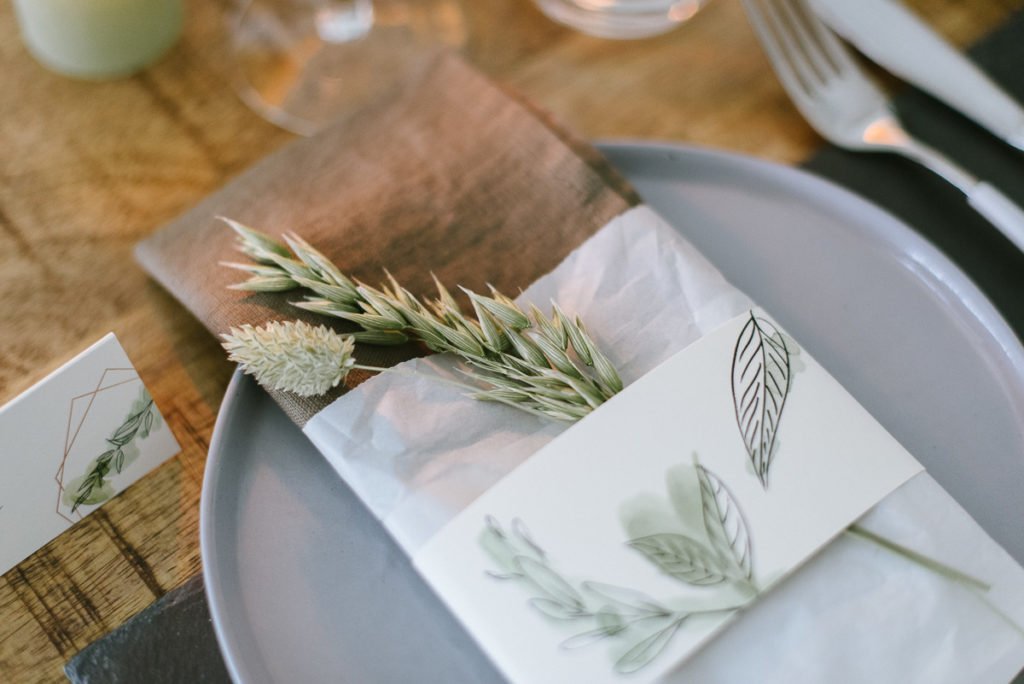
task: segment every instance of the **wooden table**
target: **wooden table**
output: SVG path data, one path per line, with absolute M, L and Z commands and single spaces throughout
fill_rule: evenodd
M 232 3 L 191 0 L 183 39 L 163 61 L 134 78 L 104 83 L 74 82 L 47 72 L 33 61 L 20 41 L 9 2 L 0 4 L 0 307 L 0 403 L 11 398 L 108 331 L 115 330 L 181 444 L 183 452 L 0 578 L 0 682 L 61 681 L 64 661 L 200 570 L 197 524 L 204 461 L 215 417 L 232 369 L 214 339 L 132 261 L 132 246 L 140 239 L 292 137 L 247 110 L 226 82 L 223 25 Z M 588 137 L 634 137 L 686 141 L 744 152 L 790 164 L 807 157 L 821 142 L 794 111 L 769 69 L 735 0 L 715 0 L 690 24 L 663 37 L 630 43 L 588 38 L 551 24 L 526 0 L 465 0 L 468 57 L 489 74 L 518 88 Z M 967 45 L 1024 5 L 1024 0 L 915 0 L 910 3 L 958 45 Z

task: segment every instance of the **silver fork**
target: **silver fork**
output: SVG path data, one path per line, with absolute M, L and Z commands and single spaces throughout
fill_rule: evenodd
M 970 205 L 996 227 L 1020 249 L 1024 251 L 1024 211 L 992 185 L 981 181 L 939 152 L 909 135 L 894 112 L 889 98 L 864 72 L 851 56 L 848 50 L 802 0 L 742 0 L 750 20 L 781 82 L 798 109 L 818 133 L 836 145 L 858 151 L 883 151 L 902 155 L 926 167 L 962 191 Z

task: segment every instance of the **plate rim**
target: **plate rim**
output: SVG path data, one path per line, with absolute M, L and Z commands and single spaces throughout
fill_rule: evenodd
M 206 599 L 218 647 L 232 681 L 237 683 L 254 681 L 242 667 L 240 657 L 236 657 L 239 648 L 235 643 L 236 637 L 224 626 L 229 620 L 223 616 L 229 609 L 224 602 L 227 593 L 219 590 L 223 574 L 214 571 L 220 564 L 213 549 L 218 545 L 214 511 L 218 502 L 213 493 L 218 490 L 224 461 L 223 453 L 229 430 L 226 426 L 232 422 L 240 404 L 239 398 L 244 390 L 245 375 L 236 367 L 225 390 L 214 426 L 208 450 L 200 496 L 199 525 L 200 549 L 204 594 Z
M 873 223 L 868 227 L 883 243 L 891 245 L 907 244 L 906 256 L 932 276 L 932 281 L 921 279 L 926 284 L 936 281 L 942 282 L 970 312 L 980 326 L 998 345 L 1010 367 L 1020 381 L 1018 399 L 1024 407 L 1024 343 L 989 298 L 955 261 L 903 220 L 871 200 L 831 180 L 809 170 L 737 152 L 722 150 L 697 144 L 652 140 L 633 140 L 626 138 L 600 139 L 593 144 L 603 153 L 607 150 L 629 153 L 658 151 L 705 158 L 717 162 L 735 163 L 779 177 L 808 181 L 869 209 L 871 213 L 884 218 L 900 229 L 895 237 L 886 236 L 886 232 Z
M 666 141 L 615 138 L 595 141 L 594 146 L 602 153 L 642 154 L 657 152 L 705 159 L 775 176 L 787 184 L 806 183 L 867 209 L 869 213 L 885 218 L 889 228 L 897 227 L 897 235 L 890 236 L 870 225 L 876 236 L 883 244 L 895 247 L 932 278 L 919 277 L 935 293 L 934 281 L 942 283 L 972 318 L 977 332 L 983 332 L 995 342 L 1002 355 L 999 361 L 1014 375 L 1004 374 L 1004 388 L 1016 399 L 1018 408 L 1024 407 L 1024 343 L 986 295 L 956 263 L 902 220 L 868 199 L 830 180 L 804 169 L 740 153 L 692 144 Z M 217 503 L 216 492 L 221 479 L 228 428 L 240 405 L 239 398 L 246 391 L 245 376 L 236 368 L 223 396 L 208 449 L 200 500 L 199 541 L 205 594 L 218 645 L 232 680 L 239 684 L 257 681 L 255 675 L 245 667 L 238 655 L 237 636 L 226 628 L 228 607 L 219 588 L 222 583 L 216 570 L 220 564 L 214 549 L 218 545 L 214 511 Z

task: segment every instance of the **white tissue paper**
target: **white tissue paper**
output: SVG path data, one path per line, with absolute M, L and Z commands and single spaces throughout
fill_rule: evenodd
M 864 539 L 843 535 L 742 615 L 730 627 L 665 679 L 682 682 L 1008 682 L 1024 665 L 1024 570 L 925 472 L 885 499 L 862 520 L 863 527 L 993 585 L 987 593 L 972 590 Z M 313 417 L 303 431 L 411 556 L 468 504 L 569 426 L 503 406 L 468 400 L 460 390 L 431 379 L 429 375 L 451 375 L 454 362 L 444 355 L 409 362 L 367 381 Z M 650 209 L 641 205 L 614 219 L 517 298 L 546 310 L 551 300 L 584 319 L 589 331 L 629 384 L 680 350 L 752 306 L 696 249 Z

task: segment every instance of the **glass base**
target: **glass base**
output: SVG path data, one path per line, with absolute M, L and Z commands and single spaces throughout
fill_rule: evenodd
M 440 43 L 459 48 L 465 42 L 465 28 L 457 0 L 252 0 L 239 14 L 231 33 L 234 82 L 242 100 L 267 120 L 300 135 L 312 135 L 328 123 L 351 114 L 384 97 L 410 69 L 410 63 L 431 52 L 424 47 Z
M 554 21 L 593 36 L 616 39 L 634 39 L 652 36 L 667 32 L 692 18 L 708 0 L 534 0 L 539 9 Z

